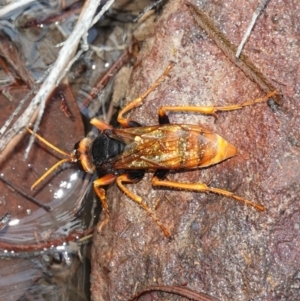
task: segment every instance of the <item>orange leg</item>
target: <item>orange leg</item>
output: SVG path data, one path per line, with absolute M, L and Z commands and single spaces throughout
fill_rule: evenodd
M 162 83 L 167 76 L 174 64 L 170 63 L 167 67 L 162 75 L 156 80 L 152 86 L 147 89 L 148 90 L 132 101 L 122 109 L 118 116 L 118 122 L 124 126 L 125 127 L 130 127 L 130 120 L 124 118 L 123 115 L 132 109 L 137 107 L 141 105 L 144 99 Z
M 254 104 L 267 101 L 268 99 L 277 94 L 278 94 L 278 90 L 271 92 L 264 96 L 263 97 L 248 101 L 246 101 L 240 104 L 225 106 L 202 106 L 204 107 L 198 106 L 166 106 L 160 107 L 158 112 L 159 116 L 159 118 L 163 119 L 166 115 L 166 111 L 183 111 L 196 112 L 208 115 L 214 115 L 216 118 L 217 116 L 216 112 L 221 111 L 226 111 L 237 110 L 242 108 L 246 106 L 250 106 Z
M 253 207 L 261 211 L 262 211 L 266 210 L 264 206 L 245 199 L 232 193 L 228 191 L 216 188 L 210 187 L 203 183 L 181 183 L 165 180 L 161 180 L 157 177 L 155 176 L 152 178 L 152 182 L 153 186 L 160 186 L 178 189 L 195 191 L 202 192 L 210 192 L 222 195 L 226 197 L 229 197 Z
M 90 121 L 90 123 L 100 130 L 101 131 L 107 130 L 108 129 L 112 129 L 112 127 L 104 122 L 101 121 L 95 118 L 92 118 Z
M 131 180 L 130 175 L 126 174 L 122 175 L 120 175 L 116 180 L 117 184 L 122 191 L 129 197 L 138 204 L 145 210 L 147 211 L 147 212 L 162 230 L 163 231 L 165 236 L 168 237 L 170 237 L 170 235 L 168 231 L 157 217 L 153 211 L 143 202 L 141 197 L 134 194 L 126 188 L 123 184 L 123 182 L 130 183 L 134 183 L 138 181 L 133 179 L 132 178 Z
M 93 182 L 94 190 L 99 198 L 100 198 L 102 206 L 105 216 L 103 221 L 101 222 L 97 228 L 98 232 L 101 232 L 102 227 L 108 222 L 109 218 L 109 212 L 105 191 L 102 187 L 101 189 L 100 186 L 104 186 L 110 184 L 114 182 L 116 178 L 116 176 L 109 174 L 98 179 Z

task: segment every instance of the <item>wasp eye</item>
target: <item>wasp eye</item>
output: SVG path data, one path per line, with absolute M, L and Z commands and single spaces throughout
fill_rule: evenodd
M 73 155 L 73 157 L 76 161 L 79 160 L 81 152 L 80 154 L 80 151 L 78 149 L 74 149 L 72 153 Z

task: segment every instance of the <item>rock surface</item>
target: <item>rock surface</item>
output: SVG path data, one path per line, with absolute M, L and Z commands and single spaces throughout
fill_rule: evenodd
M 92 278 L 92 297 L 93 301 L 106 300 L 127 300 L 137 292 L 154 285 L 184 285 L 193 290 L 207 294 L 218 300 L 266 300 L 271 301 L 284 300 L 295 301 L 300 299 L 300 202 L 300 179 L 299 156 L 300 152 L 299 67 L 299 39 L 300 7 L 291 3 L 275 0 L 270 2 L 259 17 L 243 52 L 264 75 L 283 95 L 283 105 L 272 108 L 265 103 L 231 112 L 220 113 L 216 121 L 211 117 L 188 113 L 168 114 L 172 123 L 202 124 L 220 135 L 238 148 L 239 154 L 233 158 L 208 168 L 171 174 L 169 178 L 183 182 L 204 182 L 214 187 L 225 189 L 264 205 L 267 209 L 263 213 L 230 199 L 215 195 L 152 188 L 150 172 L 140 183 L 130 186 L 131 190 L 141 196 L 150 208 L 156 208 L 156 214 L 172 234 L 171 240 L 166 238 L 156 224 L 143 209 L 124 196 L 115 185 L 107 191 L 110 210 L 110 221 L 103 229 L 101 235 L 96 233 L 94 239 Z M 183 0 L 175 0 L 168 3 L 156 25 L 153 35 L 145 41 L 133 73 L 127 99 L 128 101 L 146 90 L 163 72 L 170 61 L 176 62 L 168 78 L 146 98 L 144 105 L 128 114 L 131 118 L 145 125 L 157 124 L 157 109 L 162 105 L 226 105 L 238 103 L 264 95 L 257 85 L 235 66 L 195 22 Z M 257 1 L 203 1 L 194 2 L 234 45 L 238 45 L 258 5 Z M 180 296 L 159 292 L 150 292 L 138 300 L 183 300 Z

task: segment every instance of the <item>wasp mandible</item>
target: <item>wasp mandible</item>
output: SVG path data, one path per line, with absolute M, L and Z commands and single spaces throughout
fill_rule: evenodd
M 143 126 L 135 121 L 122 117 L 128 111 L 141 105 L 145 98 L 163 82 L 173 66 L 171 62 L 163 73 L 148 90 L 132 101 L 120 111 L 117 120 L 124 128 L 115 128 L 95 118 L 91 119 L 91 124 L 100 130 L 98 136 L 94 139 L 87 137 L 76 143 L 72 153 L 67 153 L 57 148 L 43 138 L 38 135 L 34 134 L 38 139 L 53 149 L 67 156 L 52 167 L 33 184 L 31 190 L 35 187 L 56 168 L 65 162 L 80 162 L 84 170 L 89 173 L 97 173 L 100 177 L 93 182 L 94 189 L 101 202 L 105 216 L 99 227 L 99 232 L 109 219 L 109 210 L 105 193 L 103 186 L 116 182 L 119 188 L 130 198 L 144 208 L 155 221 L 167 237 L 171 235 L 155 214 L 143 201 L 141 197 L 135 194 L 125 187 L 123 183 L 135 183 L 141 180 L 146 172 L 153 171 L 152 185 L 177 189 L 201 192 L 210 192 L 229 197 L 263 211 L 264 206 L 248 200 L 223 189 L 211 187 L 203 183 L 183 183 L 167 180 L 166 176 L 171 170 L 193 169 L 206 167 L 220 162 L 236 155 L 238 151 L 235 147 L 220 136 L 198 125 L 184 124 L 170 124 L 166 111 L 186 111 L 200 113 L 208 115 L 215 115 L 219 111 L 228 111 L 240 109 L 260 102 L 264 102 L 279 92 L 270 92 L 264 97 L 234 105 L 226 106 L 203 106 L 198 107 L 192 106 L 163 106 L 159 108 L 158 113 L 159 125 Z M 34 133 L 29 128 L 30 133 Z

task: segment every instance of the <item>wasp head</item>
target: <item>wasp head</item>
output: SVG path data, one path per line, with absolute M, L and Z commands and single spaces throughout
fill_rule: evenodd
M 75 144 L 74 149 L 71 155 L 72 157 L 73 162 L 78 162 L 79 160 L 85 172 L 90 173 L 94 173 L 96 169 L 96 167 L 93 163 L 91 157 L 91 149 L 93 141 L 91 138 L 87 137 L 86 137 Z

